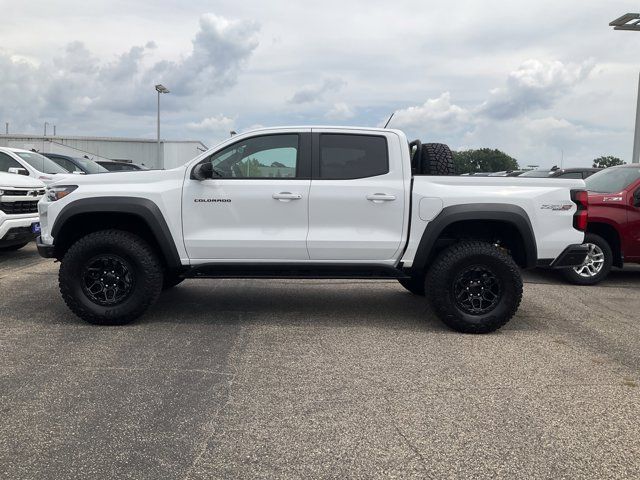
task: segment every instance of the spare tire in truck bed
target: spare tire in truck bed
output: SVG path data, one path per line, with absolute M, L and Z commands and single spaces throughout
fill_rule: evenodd
M 426 143 L 421 145 L 421 157 L 419 164 L 419 174 L 428 175 L 455 175 L 455 169 L 451 150 L 446 144 L 434 143 Z

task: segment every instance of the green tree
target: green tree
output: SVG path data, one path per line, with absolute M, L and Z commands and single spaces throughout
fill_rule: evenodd
M 453 152 L 453 160 L 458 174 L 484 172 L 494 172 L 519 169 L 518 160 L 497 149 L 483 148 L 481 149 L 473 149 L 462 151 Z
M 626 164 L 620 158 L 612 156 L 602 156 L 593 160 L 593 168 L 607 168 L 613 166 Z

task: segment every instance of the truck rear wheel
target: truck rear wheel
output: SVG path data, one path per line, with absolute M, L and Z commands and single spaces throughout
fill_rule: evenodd
M 156 255 L 149 245 L 139 237 L 126 231 L 112 230 L 104 230 L 89 234 L 72 245 L 66 253 L 62 261 L 59 273 L 59 287 L 63 298 L 68 307 L 79 317 L 90 323 L 102 325 L 120 325 L 128 323 L 138 318 L 158 299 L 163 283 L 162 267 Z
M 454 330 L 465 333 L 487 333 L 497 330 L 509 321 L 517 310 L 522 298 L 522 281 L 518 267 L 511 257 L 491 244 L 479 241 L 462 241 L 443 251 L 429 269 L 426 280 L 426 292 L 435 312 L 446 325 Z

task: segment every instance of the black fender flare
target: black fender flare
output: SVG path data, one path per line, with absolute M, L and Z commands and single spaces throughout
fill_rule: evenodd
M 149 228 L 155 237 L 168 268 L 172 270 L 179 270 L 182 266 L 179 255 L 169 228 L 162 213 L 156 203 L 148 199 L 136 197 L 115 196 L 111 197 L 98 197 L 75 200 L 64 207 L 56 218 L 51 230 L 51 235 L 55 238 L 64 227 L 67 222 L 77 215 L 89 213 L 126 213 L 140 218 Z
M 515 227 L 523 239 L 525 250 L 525 268 L 535 267 L 537 260 L 537 249 L 535 237 L 529 216 L 523 208 L 515 205 L 484 203 L 476 204 L 462 204 L 446 207 L 431 221 L 426 226 L 416 252 L 411 270 L 424 270 L 433 256 L 433 250 L 436 242 L 444 230 L 449 226 L 460 221 L 476 220 L 489 220 L 505 222 Z

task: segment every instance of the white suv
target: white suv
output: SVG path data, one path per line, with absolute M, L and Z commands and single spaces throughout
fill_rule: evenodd
M 42 181 L 47 184 L 64 179 L 70 175 L 66 170 L 48 158 L 36 152 L 26 150 L 17 148 L 4 147 L 0 147 L 0 172 L 4 172 L 23 175 L 32 177 Z
M 19 175 L 0 172 L 0 252 L 20 249 L 27 244 L 39 234 L 40 228 L 37 206 L 38 202 L 45 192 L 45 186 L 41 181 Z

